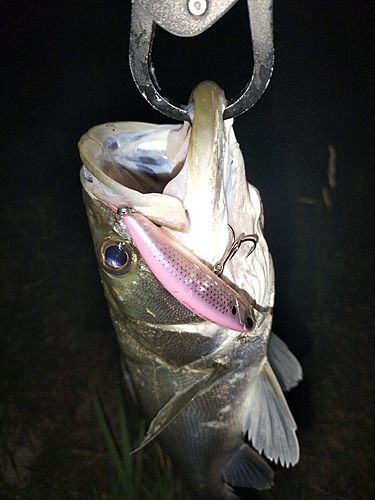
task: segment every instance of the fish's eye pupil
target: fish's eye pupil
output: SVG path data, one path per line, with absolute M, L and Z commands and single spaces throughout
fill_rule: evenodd
M 232 314 L 232 315 L 236 315 L 237 310 L 236 307 L 237 306 L 233 306 L 231 310 Z
M 251 317 L 248 316 L 246 319 L 246 325 L 248 328 L 252 328 L 254 325 L 254 323 Z
M 109 245 L 105 250 L 104 255 L 106 263 L 113 268 L 118 269 L 122 267 L 126 264 L 128 260 L 128 256 L 125 250 L 119 245 Z

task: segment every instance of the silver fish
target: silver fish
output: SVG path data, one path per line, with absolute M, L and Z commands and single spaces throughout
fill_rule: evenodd
M 263 233 L 263 209 L 258 191 L 246 181 L 243 158 L 232 128 L 233 120 L 222 120 L 225 99 L 222 90 L 212 82 L 203 82 L 193 91 L 191 109 L 193 125 L 157 125 L 128 122 L 102 125 L 92 128 L 81 140 L 79 146 L 83 164 L 81 175 L 85 203 L 105 293 L 122 353 L 125 377 L 130 389 L 151 424 L 138 449 L 157 438 L 198 498 L 217 500 L 239 499 L 234 490 L 246 487 L 264 489 L 273 486 L 273 470 L 262 456 L 286 466 L 294 465 L 299 459 L 296 425 L 282 392 L 296 386 L 303 376 L 301 366 L 285 344 L 271 331 L 274 296 L 274 274 L 272 261 Z M 167 291 L 149 268 L 131 237 L 124 221 L 113 209 L 130 207 L 150 220 L 204 264 L 213 269 L 216 263 L 226 262 L 219 276 L 253 307 L 255 326 L 251 332 L 233 330 L 207 321 L 186 307 Z M 245 244 L 238 244 L 235 252 L 231 252 L 231 235 L 228 226 L 238 235 L 256 235 L 256 245 L 250 252 Z

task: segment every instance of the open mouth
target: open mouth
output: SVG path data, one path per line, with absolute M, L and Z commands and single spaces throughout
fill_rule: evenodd
M 168 158 L 167 148 L 169 135 L 171 127 L 167 127 L 165 131 L 158 130 L 150 133 L 146 132 L 136 131 L 125 134 L 111 135 L 104 140 L 103 147 L 103 158 L 101 164 L 102 171 L 121 184 L 138 191 L 142 193 L 162 193 L 167 183 L 179 172 L 182 167 L 182 161 L 177 165 L 171 164 Z
M 154 222 L 179 231 L 185 232 L 189 230 L 189 225 L 184 208 L 180 200 L 170 195 L 163 194 L 165 187 L 181 170 L 187 155 L 189 140 L 189 126 L 185 125 L 157 125 L 135 122 L 123 122 L 112 124 L 104 124 L 93 128 L 84 135 L 79 144 L 80 154 L 84 164 L 81 173 L 81 181 L 88 194 L 111 206 L 131 206 Z
M 122 130 L 116 123 L 111 131 L 104 127 L 99 142 L 101 154 L 92 158 L 89 163 L 85 162 L 86 167 L 95 177 L 98 169 L 111 179 L 121 185 L 143 194 L 150 193 L 162 193 L 165 187 L 180 171 L 186 158 L 188 143 L 188 134 L 183 133 L 181 138 L 181 125 L 158 125 L 152 126 L 144 124 L 135 124 L 140 126 L 144 125 L 144 128 L 129 130 Z M 89 132 L 89 137 L 96 141 L 100 137 L 94 137 Z M 91 165 L 93 158 L 95 165 Z M 86 157 L 84 149 L 82 154 Z

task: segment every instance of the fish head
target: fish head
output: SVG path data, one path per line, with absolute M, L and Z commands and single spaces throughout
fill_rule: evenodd
M 105 287 L 109 280 L 107 295 L 116 295 L 115 303 L 128 313 L 137 315 L 142 311 L 141 319 L 145 319 L 145 304 L 150 311 L 146 316 L 151 321 L 156 308 L 148 306 L 148 283 L 155 281 L 126 230 L 116 218 L 113 207 L 130 207 L 161 227 L 163 231 L 211 268 L 222 258 L 232 241 L 232 234 L 255 234 L 258 242 L 250 255 L 248 245 L 243 243 L 223 268 L 222 278 L 254 307 L 256 316 L 272 311 L 274 294 L 272 261 L 263 234 L 263 209 L 258 191 L 247 182 L 243 158 L 233 130 L 233 120 L 222 120 L 226 101 L 223 91 L 214 82 L 203 82 L 193 90 L 190 106 L 193 124 L 171 125 L 157 125 L 134 122 L 106 124 L 95 127 L 82 137 L 79 146 L 82 161 L 81 180 L 86 197 L 86 207 L 97 216 L 89 219 Z M 112 240 L 124 260 L 124 251 L 132 250 L 123 268 L 111 270 L 106 259 L 112 248 Z M 244 325 L 249 321 L 248 307 L 238 303 Z M 159 285 L 155 285 L 158 290 L 153 302 L 165 295 Z M 189 323 L 194 319 L 184 311 L 179 321 L 189 316 Z M 261 324 L 260 318 L 252 317 L 252 321 Z M 120 278 L 126 285 L 119 286 Z M 161 309 L 166 305 L 163 297 Z M 139 286 L 139 279 L 145 284 Z M 137 294 L 135 289 L 143 291 Z

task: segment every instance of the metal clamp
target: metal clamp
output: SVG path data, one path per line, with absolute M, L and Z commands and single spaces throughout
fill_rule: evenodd
M 194 36 L 203 32 L 211 26 L 235 4 L 238 0 L 133 0 L 131 20 L 129 55 L 130 67 L 133 78 L 139 90 L 152 107 L 173 119 L 191 122 L 186 105 L 182 105 L 163 95 L 157 81 L 152 64 L 152 45 L 155 33 L 155 23 L 176 36 Z M 272 74 L 274 62 L 273 30 L 272 25 L 272 0 L 247 0 L 252 41 L 254 62 L 252 76 L 248 83 L 238 96 L 228 101 L 224 114 L 224 119 L 235 117 L 245 112 L 257 102 L 267 87 Z

